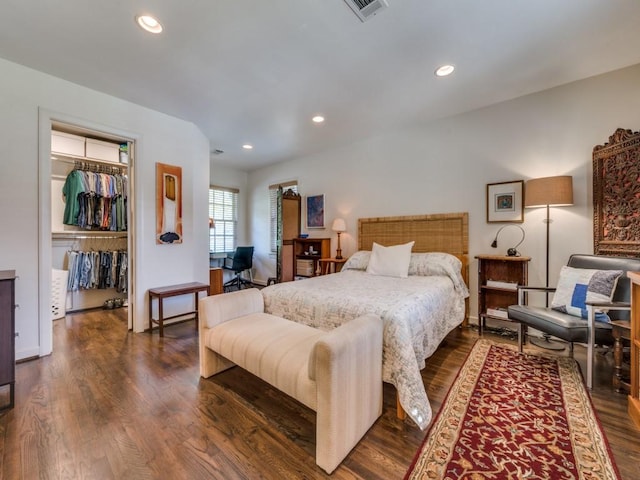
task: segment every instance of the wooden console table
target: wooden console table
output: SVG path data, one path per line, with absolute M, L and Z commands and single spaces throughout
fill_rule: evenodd
M 153 288 L 148 290 L 149 298 L 149 332 L 152 333 L 153 323 L 157 323 L 159 328 L 159 336 L 163 338 L 163 325 L 164 321 L 191 314 L 195 314 L 196 330 L 198 327 L 198 300 L 199 292 L 205 292 L 209 296 L 210 285 L 198 282 L 187 283 Z M 170 297 L 188 294 L 193 294 L 195 306 L 193 311 L 186 312 L 164 318 L 163 311 L 163 299 Z M 153 301 L 155 297 L 158 301 L 158 319 L 153 319 L 152 311 Z

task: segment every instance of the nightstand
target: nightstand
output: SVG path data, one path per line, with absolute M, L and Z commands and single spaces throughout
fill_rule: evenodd
M 346 258 L 339 259 L 333 258 L 323 258 L 319 260 L 320 266 L 320 274 L 323 275 L 331 273 L 336 273 L 341 271 L 342 267 L 347 260 Z
M 528 264 L 531 257 L 515 256 L 477 255 L 478 265 L 478 318 L 479 334 L 482 335 L 487 318 L 510 322 L 507 315 L 507 307 L 518 303 L 517 285 L 527 285 L 528 279 Z

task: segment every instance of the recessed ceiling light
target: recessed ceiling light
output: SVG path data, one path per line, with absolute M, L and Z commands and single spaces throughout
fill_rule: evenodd
M 248 150 L 252 150 L 253 148 L 254 147 L 250 144 L 244 144 L 242 147 L 243 149 Z
M 141 15 L 136 17 L 136 21 L 139 26 L 143 29 L 151 33 L 159 33 L 163 31 L 163 27 L 162 26 L 157 19 L 151 16 L 147 15 Z
M 452 65 L 444 65 L 440 67 L 435 71 L 435 75 L 439 77 L 443 77 L 452 74 L 455 69 L 456 68 Z
M 315 123 L 322 123 L 325 121 L 325 117 L 321 115 L 317 115 L 313 117 L 312 120 Z

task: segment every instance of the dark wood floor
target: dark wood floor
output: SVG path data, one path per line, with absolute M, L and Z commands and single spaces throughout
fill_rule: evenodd
M 54 353 L 47 357 L 17 365 L 16 408 L 0 414 L 0 479 L 8 479 L 245 479 L 309 479 L 329 477 L 314 464 L 314 413 L 237 367 L 205 381 L 198 376 L 197 337 L 192 322 L 168 327 L 163 340 L 156 335 L 127 333 L 125 309 L 71 315 L 54 323 Z M 383 415 L 331 477 L 335 479 L 401 479 L 426 434 L 410 423 L 395 419 L 395 390 L 385 384 Z M 598 379 L 593 401 L 624 479 L 637 479 L 640 462 L 640 432 L 629 423 L 626 396 L 614 393 L 608 385 L 613 363 L 612 354 L 597 357 Z M 477 336 L 476 330 L 455 330 L 429 361 L 422 374 L 435 415 Z M 584 362 L 584 350 L 576 346 L 576 355 Z M 497 340 L 511 342 L 503 337 L 486 335 Z

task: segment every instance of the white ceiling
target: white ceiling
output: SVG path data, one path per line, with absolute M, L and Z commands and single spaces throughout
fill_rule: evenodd
M 640 63 L 640 0 L 388 0 L 389 7 L 363 24 L 342 0 L 3 0 L 0 6 L 0 57 L 189 121 L 197 125 L 211 141 L 211 150 L 220 149 L 225 153 L 211 156 L 216 163 L 247 170 L 310 154 L 384 132 L 470 110 L 634 64 Z M 136 26 L 134 16 L 144 13 L 154 14 L 165 26 L 162 35 L 147 34 Z M 435 78 L 434 69 L 444 63 L 453 63 L 457 71 L 449 78 Z M 324 125 L 314 125 L 309 118 L 319 112 L 328 118 Z M 240 148 L 246 141 L 256 146 L 251 152 Z

